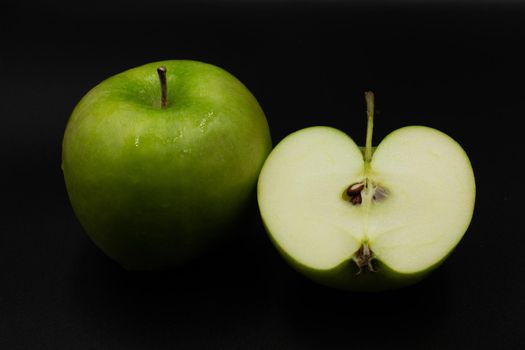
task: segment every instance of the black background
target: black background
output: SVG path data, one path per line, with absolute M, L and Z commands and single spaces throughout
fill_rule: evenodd
M 360 2 L 223 2 L 103 1 L 33 4 L 10 1 L 0 3 L 0 154 L 1 158 L 0 285 L 0 349 L 226 349 L 391 348 L 466 349 L 484 347 L 515 349 L 524 347 L 525 291 L 523 244 L 521 149 L 524 89 L 525 6 L 517 2 Z M 289 268 L 271 245 L 261 225 L 255 200 L 235 239 L 215 253 L 186 268 L 168 273 L 127 273 L 97 250 L 82 230 L 69 205 L 60 169 L 61 140 L 69 114 L 80 98 L 99 81 L 126 69 L 156 60 L 185 58 L 205 61 L 226 68 L 248 86 L 265 110 L 275 144 L 291 132 L 312 125 L 330 125 L 345 131 L 362 145 L 365 135 L 364 90 L 375 90 L 377 102 L 375 141 L 402 125 L 421 124 L 439 128 L 460 142 L 470 156 L 476 176 L 478 193 L 474 217 L 466 236 L 446 263 L 420 284 L 401 290 L 376 294 L 359 294 L 337 291 L 313 284 Z

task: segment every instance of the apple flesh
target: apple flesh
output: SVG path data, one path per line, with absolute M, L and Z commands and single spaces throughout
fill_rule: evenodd
M 73 209 L 88 234 L 100 249 L 127 269 L 140 270 L 163 269 L 182 264 L 206 252 L 228 236 L 232 226 L 242 214 L 246 203 L 252 194 L 262 165 L 271 148 L 270 133 L 264 113 L 255 98 L 242 83 L 229 73 L 215 66 L 200 62 L 175 60 L 152 63 L 113 76 L 92 89 L 78 104 L 70 117 L 63 139 L 62 167 L 67 189 Z
M 467 229 L 473 213 L 475 197 L 475 181 L 470 161 L 460 145 L 444 133 L 428 127 L 411 126 L 395 130 L 379 144 L 372 154 L 371 142 L 363 153 L 350 137 L 336 129 L 328 127 L 312 127 L 298 131 L 288 136 L 277 145 L 265 162 L 258 183 L 258 199 L 261 215 L 271 239 L 291 265 L 308 277 L 320 283 L 337 288 L 364 291 L 375 291 L 400 287 L 417 282 L 442 262 L 458 243 Z

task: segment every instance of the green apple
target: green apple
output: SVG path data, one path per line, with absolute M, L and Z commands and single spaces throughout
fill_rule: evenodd
M 209 250 L 227 236 L 254 191 L 260 169 L 271 148 L 269 128 L 263 111 L 255 98 L 241 82 L 224 70 L 206 63 L 184 60 L 173 60 L 143 65 L 116 75 L 102 82 L 86 94 L 75 108 L 68 122 L 63 141 L 62 168 L 69 197 L 75 213 L 87 233 L 100 249 L 127 269 L 137 270 L 166 269 L 189 261 Z
M 328 127 L 310 127 L 291 134 L 279 143 L 266 160 L 258 180 L 258 199 L 261 215 L 271 239 L 288 262 L 300 272 L 318 283 L 337 288 L 360 291 L 376 291 L 401 287 L 417 282 L 443 261 L 458 243 L 468 228 L 473 213 L 475 198 L 475 180 L 469 159 L 460 145 L 444 133 L 428 127 L 412 126 L 401 128 L 388 135 L 376 148 L 372 148 L 373 112 L 373 93 L 367 93 L 368 119 L 366 146 L 362 150 L 344 132 Z

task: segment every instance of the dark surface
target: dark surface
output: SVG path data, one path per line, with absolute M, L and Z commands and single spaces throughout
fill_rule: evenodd
M 482 348 L 515 349 L 524 347 L 525 292 L 522 211 L 521 153 L 523 138 L 518 122 L 523 120 L 525 5 L 479 2 L 434 5 L 364 3 L 351 5 L 341 1 L 322 6 L 313 2 L 202 3 L 125 2 L 87 1 L 80 4 L 19 4 L 13 0 L 0 3 L 0 85 L 2 210 L 0 224 L 0 349 L 229 349 L 390 348 L 461 349 Z M 376 91 L 378 115 L 376 120 L 375 141 L 403 125 L 422 124 L 440 129 L 459 141 L 471 158 L 476 175 L 478 192 L 474 219 L 465 237 L 446 263 L 422 283 L 406 289 L 378 294 L 357 294 L 334 291 L 309 282 L 287 266 L 270 243 L 261 224 L 255 201 L 235 240 L 216 253 L 187 268 L 169 273 L 142 274 L 126 272 L 99 252 L 84 233 L 69 204 L 60 169 L 61 139 L 69 114 L 82 95 L 106 77 L 146 62 L 174 58 L 203 60 L 224 67 L 245 83 L 259 100 L 268 118 L 275 144 L 290 132 L 312 125 L 330 125 L 347 132 L 361 144 L 365 137 L 364 90 Z

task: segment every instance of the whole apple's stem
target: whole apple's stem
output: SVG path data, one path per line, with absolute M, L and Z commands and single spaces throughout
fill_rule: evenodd
M 370 163 L 372 156 L 372 141 L 373 129 L 374 107 L 374 94 L 370 91 L 365 92 L 365 97 L 367 108 L 367 128 L 365 148 L 364 159 L 365 163 Z
M 163 66 L 161 66 L 157 68 L 157 72 L 159 77 L 161 89 L 161 108 L 166 108 L 167 104 L 167 86 L 166 75 L 167 69 Z

